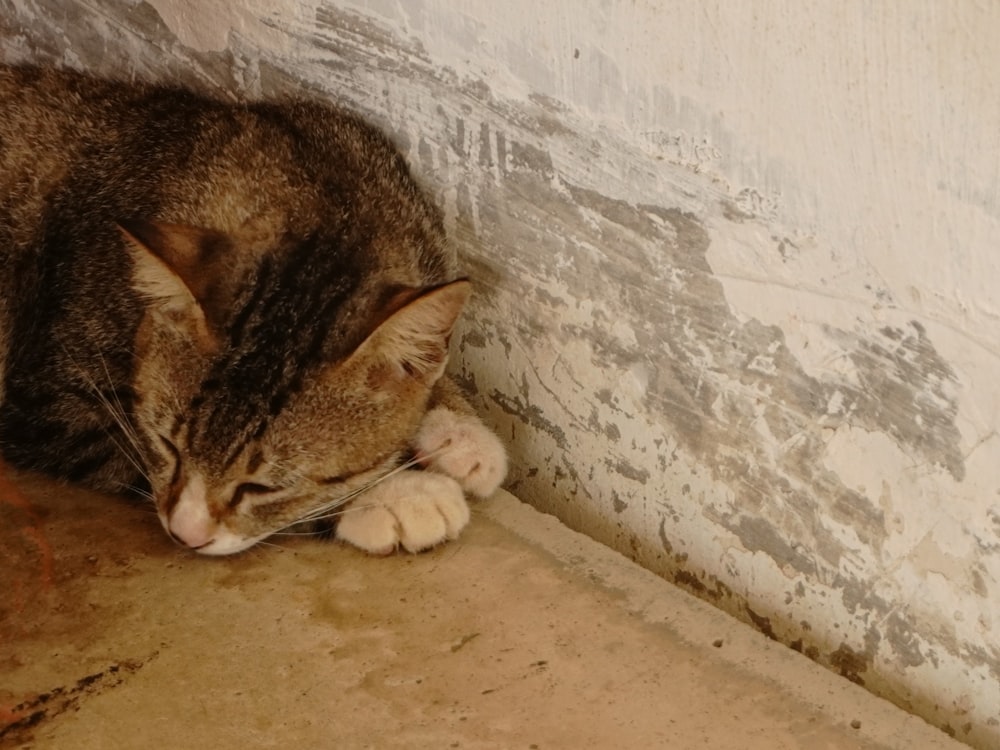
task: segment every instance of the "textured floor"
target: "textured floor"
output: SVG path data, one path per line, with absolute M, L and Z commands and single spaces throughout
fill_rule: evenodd
M 235 558 L 203 559 L 171 546 L 148 510 L 6 471 L 0 488 L 0 747 L 96 749 L 119 748 L 672 748 L 775 749 L 878 748 L 930 749 L 960 747 L 946 736 L 732 620 L 504 494 L 477 506 L 472 526 L 459 542 L 422 555 L 373 559 L 334 544 L 288 539 Z

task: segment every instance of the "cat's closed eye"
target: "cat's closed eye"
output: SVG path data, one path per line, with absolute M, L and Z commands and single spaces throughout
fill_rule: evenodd
M 157 437 L 162 445 L 173 460 L 173 470 L 170 482 L 171 486 L 175 485 L 179 479 L 182 465 L 180 451 L 170 439 L 158 434 Z
M 273 494 L 280 491 L 281 489 L 258 483 L 252 482 L 246 482 L 240 484 L 236 487 L 227 507 L 233 508 L 237 507 L 248 493 L 252 495 L 264 495 Z

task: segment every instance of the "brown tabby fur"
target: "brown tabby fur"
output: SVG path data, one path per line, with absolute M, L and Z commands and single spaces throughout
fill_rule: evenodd
M 104 490 L 150 492 L 164 518 L 190 475 L 199 475 L 207 487 L 211 515 L 247 539 L 257 539 L 307 516 L 399 465 L 425 412 L 449 389 L 440 382 L 449 334 L 469 292 L 445 240 L 439 214 L 414 183 L 401 156 L 378 131 L 341 109 L 313 102 L 227 104 L 177 89 L 107 82 L 68 72 L 0 66 L 0 422 L 0 445 L 8 462 Z

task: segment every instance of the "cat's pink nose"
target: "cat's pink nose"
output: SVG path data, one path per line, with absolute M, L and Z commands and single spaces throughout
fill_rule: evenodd
M 175 515 L 170 521 L 168 529 L 171 536 L 179 542 L 193 549 L 200 549 L 212 542 L 214 537 L 214 525 L 186 523 L 182 518 L 179 522 Z
M 173 538 L 193 549 L 201 548 L 212 542 L 218 529 L 218 524 L 210 514 L 206 500 L 203 482 L 197 477 L 192 477 L 181 490 L 177 501 L 170 513 L 168 521 L 168 531 Z

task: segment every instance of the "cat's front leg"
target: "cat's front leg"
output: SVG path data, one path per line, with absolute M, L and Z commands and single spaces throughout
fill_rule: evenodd
M 455 539 L 469 522 L 470 512 L 462 489 L 455 479 L 437 473 L 406 470 L 388 477 L 375 485 L 347 507 L 339 518 L 335 534 L 337 538 L 372 554 L 388 555 L 400 547 L 414 553 L 428 549 L 442 542 Z
M 480 497 L 488 497 L 499 487 L 507 473 L 507 456 L 503 445 L 495 434 L 475 415 L 458 411 L 445 405 L 439 405 L 429 410 L 423 419 L 414 441 L 415 456 L 427 469 L 455 478 L 465 491 Z

